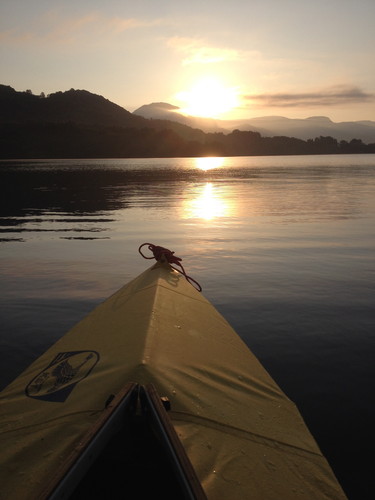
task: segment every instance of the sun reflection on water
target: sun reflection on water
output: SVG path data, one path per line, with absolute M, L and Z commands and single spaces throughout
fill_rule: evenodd
M 197 168 L 204 171 L 213 170 L 211 169 L 219 168 L 223 166 L 225 162 L 225 158 L 221 157 L 199 157 L 195 159 Z
M 183 209 L 185 218 L 198 218 L 210 221 L 216 218 L 225 217 L 229 217 L 231 214 L 231 206 L 228 199 L 220 195 L 219 190 L 210 182 L 199 186 L 199 192 L 194 194 L 190 199 L 186 200 Z

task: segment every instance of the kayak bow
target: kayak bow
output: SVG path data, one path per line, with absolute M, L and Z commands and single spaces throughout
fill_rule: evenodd
M 180 440 L 182 461 L 187 460 L 181 474 L 187 473 L 188 483 L 195 485 L 185 497 L 190 498 L 271 500 L 278 499 L 344 499 L 345 495 L 294 404 L 286 396 L 218 311 L 179 273 L 164 258 L 102 303 L 39 358 L 1 393 L 1 446 L 0 499 L 17 499 L 67 498 L 71 485 L 57 495 L 58 489 L 86 448 L 102 428 L 112 428 L 112 434 L 117 431 L 109 412 L 126 420 L 129 408 L 136 407 L 143 391 L 164 396 L 170 411 L 161 410 L 162 419 L 167 415 L 175 436 L 167 436 L 167 443 L 176 451 Z

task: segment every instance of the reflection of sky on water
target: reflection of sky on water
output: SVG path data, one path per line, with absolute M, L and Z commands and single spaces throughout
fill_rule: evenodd
M 360 168 L 351 157 L 275 157 L 223 158 L 219 157 L 151 159 L 37 161 L 23 162 L 0 162 L 0 184 L 7 186 L 7 196 L 3 198 L 0 222 L 0 243 L 24 242 L 33 239 L 48 239 L 52 237 L 69 240 L 117 239 L 125 227 L 136 226 L 152 220 L 186 220 L 219 222 L 227 224 L 235 221 L 245 225 L 268 222 L 274 224 L 304 223 L 333 220 L 358 219 L 365 208 L 372 203 L 373 155 L 362 155 Z
M 332 449 L 337 442 L 339 458 L 334 461 L 340 470 L 342 435 L 348 435 L 359 406 L 364 423 L 348 455 L 364 459 L 344 462 L 344 471 L 355 468 L 359 477 L 368 464 L 361 450 L 373 425 L 373 408 L 368 397 L 368 381 L 373 380 L 374 268 L 373 263 L 375 207 L 375 155 L 332 156 L 225 158 L 224 164 L 215 158 L 99 160 L 51 160 L 6 164 L 0 161 L 0 185 L 4 187 L 0 220 L 0 276 L 2 343 L 0 362 L 0 387 L 12 379 L 96 304 L 152 264 L 137 254 L 138 245 L 147 241 L 170 248 L 182 259 L 187 272 L 203 286 L 203 293 L 218 306 L 243 339 L 264 362 L 274 377 L 293 398 L 303 403 L 307 415 L 323 445 Z M 343 404 L 349 417 L 343 419 Z

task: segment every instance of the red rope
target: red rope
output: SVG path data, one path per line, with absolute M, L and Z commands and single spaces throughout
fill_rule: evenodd
M 178 265 L 181 269 L 171 266 L 175 270 L 184 275 L 187 281 L 195 287 L 199 292 L 202 291 L 202 288 L 198 282 L 186 274 L 185 270 L 181 262 L 182 259 L 174 255 L 174 252 L 166 248 L 149 243 L 143 243 L 138 249 L 143 258 L 148 259 L 155 259 L 160 262 L 164 258 L 169 264 L 173 264 Z M 146 245 L 153 255 L 151 256 L 147 256 L 143 254 L 141 249 Z

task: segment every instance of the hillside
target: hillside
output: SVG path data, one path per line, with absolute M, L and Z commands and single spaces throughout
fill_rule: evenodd
M 135 115 L 101 96 L 82 90 L 69 89 L 69 91 L 52 93 L 46 97 L 33 95 L 30 91 L 19 92 L 8 86 L 0 85 L 0 124 L 20 124 L 24 126 L 28 124 L 62 124 L 73 123 L 77 125 L 106 127 L 145 128 L 151 128 L 157 130 L 170 129 L 176 131 L 182 136 L 187 138 L 196 137 L 196 131 L 179 123 L 166 120 L 151 120 Z
M 171 104 L 162 102 L 143 105 L 132 113 L 137 116 L 141 116 L 148 119 L 155 119 L 168 120 L 180 123 L 193 128 L 198 128 L 205 132 L 231 132 L 236 127 L 224 126 L 225 122 L 222 123 L 218 120 L 210 118 L 206 118 L 184 115 L 179 112 L 180 108 Z
M 205 132 L 174 120 L 177 112 L 174 106 L 158 102 L 159 115 L 152 117 L 153 106 L 146 108 L 149 117 L 142 117 L 130 112 L 102 97 L 83 90 L 71 90 L 64 92 L 57 92 L 46 97 L 44 95 L 36 96 L 29 91 L 19 92 L 8 86 L 0 85 L 0 158 L 77 158 L 110 157 L 152 157 L 261 155 L 308 154 L 365 153 L 375 153 L 375 144 L 365 145 L 360 138 L 339 142 L 333 137 L 320 135 L 314 139 L 305 140 L 288 136 L 268 137 L 256 131 L 246 130 L 221 131 L 210 121 L 214 131 Z M 198 118 L 194 125 L 203 124 Z
M 131 113 L 101 96 L 96 95 L 84 90 L 71 90 L 64 92 L 58 92 L 51 94 L 47 97 L 34 95 L 30 92 L 17 92 L 11 87 L 0 85 L 0 123 L 21 123 L 40 122 L 57 123 L 72 122 L 89 125 L 100 124 L 104 126 L 144 126 L 144 119 Z
M 259 131 L 262 135 L 271 137 L 278 135 L 285 135 L 290 137 L 294 137 L 306 140 L 321 136 L 331 136 L 339 141 L 344 140 L 349 141 L 354 138 L 359 139 L 366 143 L 371 143 L 375 142 L 375 121 L 333 122 L 330 118 L 323 116 L 314 116 L 303 119 L 293 119 L 277 116 L 275 117 L 261 117 L 248 120 L 237 121 L 228 122 L 229 128 L 238 128 L 241 130 L 250 130 Z
M 206 132 L 221 132 L 228 133 L 235 129 L 243 131 L 248 131 L 259 132 L 263 137 L 286 136 L 306 140 L 322 136 L 330 136 L 339 141 L 344 140 L 349 141 L 354 138 L 359 139 L 366 143 L 371 143 L 375 142 L 375 121 L 340 122 L 336 123 L 329 119 L 328 117 L 320 116 L 309 117 L 305 119 L 292 119 L 280 116 L 271 116 L 240 120 L 218 120 L 188 116 L 181 114 L 178 107 L 165 103 L 151 103 L 140 107 L 133 112 L 135 115 L 153 119 L 159 118 L 168 119 L 194 127 L 199 128 Z

